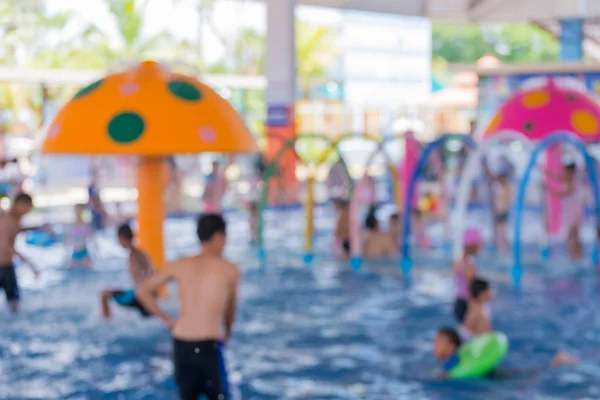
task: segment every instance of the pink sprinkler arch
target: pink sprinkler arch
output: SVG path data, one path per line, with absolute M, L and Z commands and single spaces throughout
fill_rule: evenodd
M 600 106 L 586 93 L 556 79 L 548 78 L 540 86 L 524 88 L 515 93 L 496 113 L 485 132 L 486 138 L 505 131 L 514 131 L 522 133 L 528 138 L 535 141 L 541 140 L 557 131 L 563 131 L 572 132 L 586 142 L 600 141 Z

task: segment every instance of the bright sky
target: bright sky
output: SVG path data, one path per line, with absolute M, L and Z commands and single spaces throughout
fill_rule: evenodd
M 205 47 L 205 58 L 210 63 L 216 61 L 223 55 L 224 47 L 220 37 L 228 41 L 235 37 L 237 31 L 244 28 L 252 28 L 260 32 L 266 32 L 266 8 L 264 3 L 245 0 L 217 0 L 214 12 L 212 16 L 213 26 L 206 25 L 201 29 L 202 40 Z M 149 5 L 145 30 L 145 34 L 150 36 L 166 29 L 176 36 L 189 39 L 197 44 L 199 35 L 199 18 L 194 6 L 196 0 L 179 0 L 180 6 L 174 7 L 175 0 L 149 0 Z M 79 22 L 78 26 L 73 26 L 73 30 L 89 24 L 93 22 L 100 28 L 108 34 L 117 38 L 115 24 L 110 15 L 104 0 L 46 0 L 49 11 L 54 12 L 72 11 Z M 339 11 L 331 9 L 308 7 L 297 7 L 297 17 L 318 24 L 331 25 L 339 23 L 340 19 Z

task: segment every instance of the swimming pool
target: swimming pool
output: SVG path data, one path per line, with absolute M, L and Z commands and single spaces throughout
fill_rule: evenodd
M 536 377 L 498 381 L 443 382 L 430 379 L 437 365 L 431 354 L 431 342 L 436 328 L 454 323 L 451 316 L 452 287 L 447 260 L 442 251 L 416 252 L 413 284 L 407 286 L 400 277 L 396 262 L 367 265 L 363 272 L 353 273 L 343 264 L 325 255 L 330 243 L 331 209 L 318 209 L 315 264 L 309 269 L 301 264 L 303 215 L 299 209 L 267 213 L 268 266 L 261 270 L 247 241 L 247 226 L 242 214 L 229 214 L 229 257 L 240 262 L 245 272 L 235 333 L 226 353 L 235 398 L 247 400 L 292 399 L 443 399 L 600 399 L 600 314 L 596 311 L 600 293 L 600 285 L 590 269 L 560 261 L 542 264 L 531 254 L 520 294 L 510 287 L 510 262 L 484 253 L 479 263 L 482 274 L 493 280 L 499 296 L 492 306 L 495 327 L 509 336 L 511 348 L 505 367 L 537 366 L 549 361 L 556 349 L 572 351 L 583 359 L 581 365 L 548 371 Z M 3 300 L 0 304 L 0 400 L 45 399 L 86 399 L 167 400 L 176 398 L 176 388 L 172 378 L 169 335 L 156 320 L 143 320 L 135 313 L 115 308 L 113 320 L 107 323 L 100 318 L 99 293 L 106 286 L 128 286 L 129 282 L 122 252 L 110 235 L 100 238 L 101 256 L 92 271 L 70 271 L 63 268 L 65 253 L 62 248 L 25 249 L 43 269 L 43 278 L 36 283 L 25 268 L 18 268 L 23 287 L 23 314 L 13 317 L 8 314 Z M 193 219 L 167 221 L 168 258 L 188 254 L 197 249 Z M 175 313 L 176 305 L 172 290 L 166 308 Z

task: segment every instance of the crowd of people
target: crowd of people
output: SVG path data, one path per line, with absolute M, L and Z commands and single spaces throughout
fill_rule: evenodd
M 227 230 L 220 203 L 225 181 L 219 165 L 215 162 L 206 184 L 204 195 L 205 211 L 198 219 L 196 233 L 201 245 L 201 251 L 196 255 L 179 259 L 162 266 L 154 266 L 149 256 L 137 246 L 134 231 L 128 223 L 120 223 L 117 230 L 117 241 L 128 253 L 128 267 L 132 283 L 130 288 L 107 288 L 100 294 L 102 315 L 106 318 L 111 318 L 111 302 L 138 311 L 142 317 L 155 316 L 161 320 L 173 335 L 174 369 L 181 399 L 194 399 L 203 394 L 209 399 L 225 400 L 228 395 L 228 381 L 223 359 L 223 347 L 231 335 L 235 318 L 240 273 L 237 267 L 222 256 L 227 239 Z M 433 353 L 442 363 L 440 377 L 445 377 L 460 361 L 459 350 L 462 344 L 493 331 L 494 327 L 490 307 L 495 295 L 490 283 L 481 277 L 476 264 L 476 257 L 480 251 L 483 240 L 478 230 L 472 228 L 465 231 L 463 258 L 452 267 L 457 292 L 453 310 L 459 328 L 443 327 L 436 334 L 433 345 Z M 11 312 L 17 312 L 20 298 L 18 280 L 13 261 L 16 256 L 29 266 L 35 274 L 39 274 L 38 269 L 15 249 L 15 238 L 22 231 L 36 229 L 48 230 L 48 226 L 23 229 L 20 221 L 33 207 L 33 198 L 23 192 L 14 198 L 10 209 L 0 213 L 0 287 L 6 294 Z M 89 267 L 92 263 L 92 254 L 89 250 L 95 232 L 106 228 L 108 217 L 94 176 L 88 191 L 89 203 L 75 205 L 75 221 L 70 232 L 68 243 L 72 248 L 71 267 Z M 366 259 L 384 259 L 398 254 L 402 234 L 401 213 L 392 213 L 387 222 L 387 229 L 383 229 L 377 215 L 377 207 L 371 205 L 362 224 L 360 249 Z M 351 214 L 349 201 L 337 198 L 334 203 L 338 215 L 334 233 L 339 252 L 347 259 L 352 255 Z M 497 192 L 494 197 L 496 232 L 502 236 L 505 232 L 512 193 L 507 175 L 502 172 L 494 178 Z M 557 193 L 575 205 L 582 205 L 575 179 L 576 167 L 567 164 L 564 175 L 553 177 L 563 185 Z M 159 305 L 159 289 L 170 281 L 177 282 L 180 308 L 178 317 L 169 316 Z M 571 212 L 567 220 L 569 252 L 573 258 L 579 256 L 582 251 L 578 231 L 582 216 Z M 427 204 L 412 211 L 411 217 L 417 226 L 424 214 L 437 212 L 436 197 L 426 194 Z M 566 353 L 558 353 L 548 366 L 554 366 L 577 362 L 574 357 Z M 252 241 L 256 236 L 256 204 L 252 203 L 249 209 Z M 91 214 L 91 221 L 86 221 L 85 214 L 87 209 Z

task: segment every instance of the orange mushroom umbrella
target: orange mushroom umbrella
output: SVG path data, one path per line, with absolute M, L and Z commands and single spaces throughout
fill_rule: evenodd
M 175 154 L 208 152 L 235 153 L 256 151 L 255 141 L 232 106 L 214 91 L 191 76 L 175 73 L 155 62 L 146 61 L 125 72 L 110 75 L 83 88 L 63 107 L 47 130 L 42 147 L 42 153 L 102 155 L 138 155 L 138 215 L 140 246 L 147 251 L 157 267 L 161 268 L 164 263 L 163 232 L 163 221 L 165 217 L 163 166 L 163 157 Z

